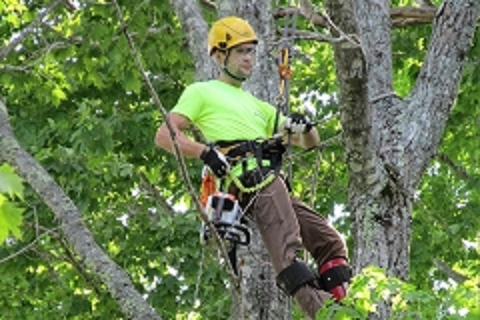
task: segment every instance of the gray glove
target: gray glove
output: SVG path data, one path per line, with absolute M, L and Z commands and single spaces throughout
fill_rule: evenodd
M 293 133 L 305 133 L 309 132 L 313 128 L 314 124 L 309 118 L 308 116 L 298 113 L 294 113 L 290 114 L 285 121 L 284 127 L 288 132 Z

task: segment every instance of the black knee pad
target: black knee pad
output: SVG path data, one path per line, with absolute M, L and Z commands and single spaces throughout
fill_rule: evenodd
M 325 263 L 319 267 L 319 285 L 322 290 L 334 293 L 338 301 L 346 295 L 346 290 L 344 287 L 345 284 L 349 283 L 352 277 L 352 272 L 345 258 L 335 258 Z M 343 293 L 337 293 L 339 286 L 343 287 Z
M 303 285 L 308 284 L 314 284 L 316 279 L 315 275 L 304 262 L 296 260 L 289 266 L 280 272 L 277 278 L 277 285 L 282 291 L 291 296 L 293 296 Z

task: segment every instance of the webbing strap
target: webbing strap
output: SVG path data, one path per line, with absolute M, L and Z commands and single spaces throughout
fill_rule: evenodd
M 312 271 L 308 267 L 306 264 L 300 261 L 296 260 L 291 265 L 287 267 L 278 274 L 277 279 L 277 285 L 286 293 L 292 296 L 304 285 L 308 283 L 313 283 L 316 278 Z
M 228 173 L 223 182 L 223 187 L 227 188 L 232 183 L 236 186 L 239 191 L 243 193 L 254 193 L 266 187 L 280 174 L 282 163 L 282 156 L 284 149 L 281 139 L 277 138 L 262 140 L 263 139 L 252 140 L 218 141 L 213 144 L 220 147 L 220 151 L 225 154 L 233 167 Z M 265 168 L 270 171 L 265 174 L 265 178 L 254 186 L 248 187 L 242 182 L 240 176 L 258 168 Z

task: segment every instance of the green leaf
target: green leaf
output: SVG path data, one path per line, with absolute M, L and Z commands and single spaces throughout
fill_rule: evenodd
M 13 203 L 9 202 L 7 198 L 1 195 L 0 196 L 0 243 L 4 242 L 8 236 L 10 231 L 16 238 L 21 238 L 20 226 L 22 222 L 22 213 L 23 209 L 16 207 Z
M 3 164 L 0 168 L 0 193 L 5 193 L 11 196 L 16 196 L 23 200 L 23 189 L 22 179 L 15 173 L 13 168 L 6 164 Z
M 136 93 L 140 92 L 141 86 L 142 84 L 137 73 L 135 72 L 131 72 L 131 71 L 125 73 L 124 81 L 125 87 L 126 90 L 131 92 Z

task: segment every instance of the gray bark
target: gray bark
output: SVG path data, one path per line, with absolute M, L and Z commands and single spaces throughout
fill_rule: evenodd
M 60 225 L 66 239 L 80 259 L 85 262 L 86 266 L 98 276 L 107 287 L 109 292 L 117 302 L 121 310 L 131 319 L 161 319 L 153 308 L 145 301 L 140 293 L 135 289 L 131 280 L 121 267 L 116 264 L 102 249 L 95 241 L 92 234 L 83 221 L 83 217 L 72 201 L 39 163 L 20 146 L 13 133 L 9 120 L 6 106 L 0 98 L 0 161 L 6 162 L 16 169 L 17 173 L 29 184 L 53 212 Z
M 479 17 L 480 5 L 479 0 L 460 0 L 456 1 L 445 1 L 439 9 L 435 19 L 431 42 L 421 70 L 416 83 L 409 96 L 405 99 L 408 107 L 403 121 L 407 127 L 403 138 L 407 156 L 406 160 L 411 178 L 407 187 L 414 189 L 419 183 L 422 175 L 431 160 L 437 153 L 439 144 L 443 135 L 446 122 L 454 104 L 463 69 Z
M 392 87 L 391 46 L 390 35 L 389 2 L 384 0 L 344 1 L 326 0 L 327 10 L 333 21 L 350 38 L 334 46 L 341 106 L 341 120 L 344 131 L 344 141 L 349 171 L 349 207 L 354 223 L 354 259 L 355 273 L 371 263 L 386 269 L 389 274 L 405 280 L 408 276 L 408 254 L 413 196 L 425 170 L 436 153 L 457 92 L 462 70 L 474 31 L 479 8 L 478 0 L 446 0 L 437 12 L 429 49 L 415 86 L 409 96 L 403 100 L 394 94 Z M 385 303 L 372 318 L 387 319 L 391 310 Z
M 203 17 L 200 9 L 196 1 L 186 0 L 170 0 L 172 6 L 180 21 L 188 42 L 188 48 L 195 62 L 196 76 L 196 80 L 204 80 L 211 79 L 217 76 L 218 72 L 214 63 L 208 55 L 207 35 L 209 27 Z

